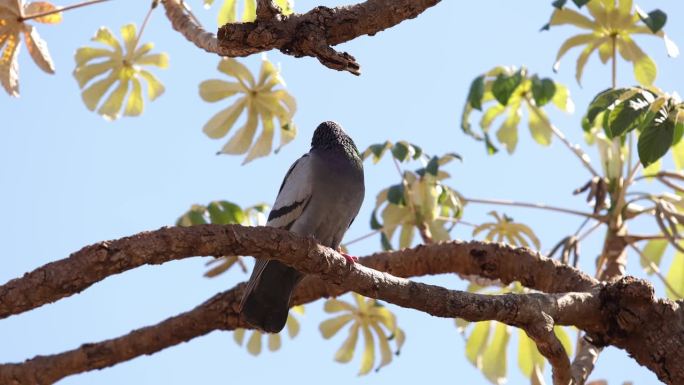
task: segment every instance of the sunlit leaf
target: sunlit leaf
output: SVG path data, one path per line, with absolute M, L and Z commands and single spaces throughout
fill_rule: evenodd
M 666 287 L 666 292 L 668 297 L 675 300 L 682 299 L 681 295 L 684 295 L 684 253 L 678 251 L 675 255 L 673 259 L 672 263 L 667 274 L 667 280 L 676 292 L 672 291 L 667 285 Z
M 24 14 L 28 16 L 32 15 L 36 15 L 46 13 L 57 10 L 57 7 L 53 4 L 48 2 L 40 1 L 28 3 L 24 6 Z M 52 13 L 53 14 L 37 17 L 31 19 L 37 22 L 48 24 L 56 24 L 62 22 L 62 12 Z
M 645 33 L 663 38 L 668 54 L 675 56 L 679 53 L 676 46 L 661 30 L 665 23 L 666 16 L 663 12 L 656 10 L 647 14 L 632 5 L 632 1 L 619 1 L 615 7 L 612 0 L 606 1 L 589 1 L 586 8 L 590 17 L 571 9 L 561 7 L 553 11 L 549 26 L 572 25 L 590 32 L 576 35 L 566 40 L 561 46 L 558 52 L 553 69 L 557 70 L 561 59 L 567 51 L 575 47 L 584 46 L 582 51 L 577 61 L 576 72 L 576 79 L 580 84 L 585 64 L 593 52 L 598 50 L 601 60 L 604 64 L 612 60 L 617 60 L 614 53 L 617 48 L 624 59 L 633 64 L 635 77 L 640 84 L 647 85 L 652 84 L 656 76 L 656 65 L 632 40 L 632 35 Z
M 230 106 L 217 113 L 205 124 L 203 131 L 212 138 L 225 137 L 245 110 L 248 119 L 224 146 L 220 153 L 231 154 L 247 154 L 243 164 L 260 157 L 266 156 L 271 152 L 276 128 L 281 132 L 280 148 L 294 138 L 296 131 L 292 118 L 296 110 L 296 103 L 293 97 L 283 89 L 272 89 L 276 84 L 284 85 L 277 68 L 264 57 L 257 83 L 254 77 L 243 64 L 232 58 L 224 58 L 219 62 L 218 70 L 229 76 L 233 77 L 236 81 L 226 81 L 218 79 L 206 80 L 199 85 L 201 99 L 210 102 L 214 102 L 237 95 L 241 95 Z M 260 121 L 263 128 L 260 135 L 255 138 Z M 274 122 L 278 119 L 278 127 Z
M 76 69 L 72 72 L 82 90 L 82 99 L 89 110 L 96 111 L 105 118 L 111 120 L 118 119 L 123 109 L 123 116 L 138 116 L 144 111 L 144 101 L 142 95 L 142 83 L 146 84 L 148 92 L 148 99 L 152 101 L 164 92 L 164 87 L 150 72 L 142 68 L 142 66 L 152 65 L 164 68 L 168 65 L 168 57 L 165 53 L 159 54 L 151 54 L 145 53 L 152 49 L 152 43 L 139 45 L 135 24 L 126 24 L 121 29 L 123 47 L 108 28 L 102 26 L 91 40 L 105 45 L 111 48 L 80 47 L 75 53 Z M 110 92 L 109 96 L 102 102 L 104 96 L 106 92 Z
M 353 358 L 359 336 L 362 332 L 364 342 L 359 375 L 366 375 L 373 367 L 375 362 L 376 338 L 378 343 L 377 345 L 380 351 L 381 361 L 377 369 L 390 363 L 392 358 L 389 341 L 394 340 L 398 352 L 405 338 L 403 332 L 397 327 L 395 316 L 386 308 L 373 299 L 367 299 L 353 292 L 355 306 L 345 301 L 334 299 L 327 300 L 324 306 L 326 312 L 343 313 L 321 323 L 319 328 L 323 337 L 328 339 L 334 336 L 344 327 L 350 324 L 349 329 L 349 334 L 335 354 L 335 360 L 342 363 L 347 363 Z
M 658 240 L 651 240 L 647 242 L 642 251 L 643 256 L 644 255 L 645 259 L 640 259 L 641 265 L 649 275 L 654 273 L 649 262 L 651 262 L 657 266 L 659 266 L 666 249 L 668 245 L 668 241 L 663 239 L 662 240 L 656 239 Z

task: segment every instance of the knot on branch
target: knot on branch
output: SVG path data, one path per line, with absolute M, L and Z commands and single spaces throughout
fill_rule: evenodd
M 360 66 L 354 57 L 346 52 L 339 52 L 333 49 L 328 43 L 325 29 L 319 25 L 307 22 L 299 25 L 291 41 L 280 49 L 283 53 L 297 57 L 310 56 L 317 58 L 322 64 L 329 68 L 341 71 L 347 71 L 355 75 L 360 75 Z
M 270 20 L 277 19 L 282 15 L 282 10 L 271 0 L 257 0 L 256 16 L 257 20 L 264 21 Z
M 600 292 L 599 297 L 603 315 L 608 320 L 606 335 L 621 338 L 625 337 L 631 332 L 641 329 L 646 321 L 652 309 L 652 305 L 656 300 L 654 289 L 652 285 L 646 281 L 630 276 L 626 276 L 614 282 L 604 285 Z M 599 346 L 606 345 L 600 341 L 591 341 Z

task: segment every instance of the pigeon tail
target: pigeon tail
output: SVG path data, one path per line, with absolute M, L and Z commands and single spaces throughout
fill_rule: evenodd
M 288 317 L 290 299 L 295 287 L 304 275 L 293 268 L 275 260 L 269 260 L 259 277 L 255 277 L 258 281 L 249 292 L 245 293 L 242 305 L 241 313 L 244 320 L 254 327 L 268 333 L 279 333 L 284 327 Z

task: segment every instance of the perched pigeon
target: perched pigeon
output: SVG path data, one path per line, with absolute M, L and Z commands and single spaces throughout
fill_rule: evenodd
M 353 141 L 337 123 L 329 121 L 320 124 L 315 131 L 312 139 L 311 150 L 296 161 L 287 172 L 269 216 L 267 226 L 282 228 L 304 236 L 312 236 L 321 244 L 337 250 L 345 233 L 359 211 L 365 192 L 362 160 Z M 294 289 L 303 276 L 300 272 L 276 260 L 258 258 L 239 308 L 245 321 L 253 326 L 266 332 L 277 333 L 284 327 L 288 316 L 290 299 Z

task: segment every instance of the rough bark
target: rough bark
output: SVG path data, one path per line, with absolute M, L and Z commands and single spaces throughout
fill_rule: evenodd
M 552 332 L 553 325 L 574 325 L 583 330 L 598 346 L 613 345 L 624 349 L 639 362 L 655 372 L 661 380 L 672 385 L 684 383 L 684 371 L 678 363 L 683 359 L 684 328 L 683 317 L 679 304 L 655 298 L 652 287 L 646 282 L 628 277 L 604 285 L 572 268 L 542 257 L 528 250 L 477 242 L 447 242 L 389 253 L 379 253 L 362 259 L 362 264 L 350 265 L 336 251 L 317 245 L 314 241 L 278 229 L 207 225 L 187 228 L 168 228 L 89 246 L 63 260 L 51 263 L 0 287 L 0 298 L 5 316 L 18 313 L 84 289 L 95 280 L 144 264 L 155 264 L 192 255 L 250 254 L 278 259 L 310 275 L 297 291 L 294 303 L 303 303 L 352 290 L 364 295 L 440 317 L 460 317 L 470 321 L 495 320 L 523 328 L 553 365 L 555 384 L 567 384 L 570 378 L 569 361 Z M 119 338 L 83 346 L 74 350 L 50 356 L 39 356 L 22 363 L 0 365 L 0 383 L 19 384 L 46 384 L 74 373 L 110 366 L 143 354 L 149 354 L 218 329 L 227 330 L 247 326 L 240 321 L 237 310 L 242 288 L 241 284 L 233 289 L 215 296 L 197 308 L 150 327 L 139 329 Z M 377 270 L 384 270 L 400 276 L 446 273 L 474 274 L 507 282 L 517 280 L 529 287 L 550 293 L 509 294 L 498 296 L 472 294 L 406 280 Z
M 334 50 L 333 46 L 349 41 L 363 35 L 373 35 L 398 24 L 405 20 L 414 18 L 430 7 L 436 5 L 441 0 L 369 0 L 355 5 L 332 8 L 319 6 L 306 13 L 283 16 L 270 0 L 258 1 L 257 20 L 253 22 L 226 24 L 219 29 L 217 37 L 203 29 L 187 14 L 179 0 L 164 0 L 167 15 L 173 27 L 201 49 L 224 56 L 236 57 L 245 56 L 274 49 L 296 57 L 309 56 L 317 58 L 322 64 L 330 68 L 360 75 L 360 66 L 352 55 Z

